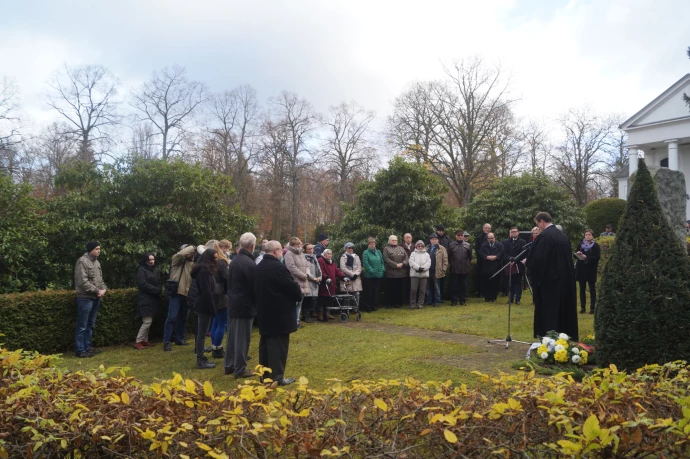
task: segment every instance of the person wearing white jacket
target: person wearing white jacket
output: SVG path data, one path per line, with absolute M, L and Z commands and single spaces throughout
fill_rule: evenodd
M 410 277 L 411 282 L 410 293 L 410 309 L 422 309 L 425 299 L 426 284 L 429 277 L 429 269 L 431 265 L 431 259 L 429 254 L 426 250 L 424 242 L 420 240 L 415 243 L 415 249 L 409 256 Z

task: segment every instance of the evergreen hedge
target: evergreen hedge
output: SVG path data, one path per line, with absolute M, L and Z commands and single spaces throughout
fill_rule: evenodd
M 690 278 L 690 262 L 683 246 L 669 224 L 662 210 L 652 178 L 644 160 L 640 159 L 636 177 L 631 188 L 624 215 L 609 257 L 603 272 L 595 319 L 596 352 L 598 363 L 603 366 L 613 364 L 632 371 L 647 364 L 668 362 L 690 357 L 690 290 L 688 282 Z
M 25 349 L 48 353 L 70 351 L 74 350 L 74 337 L 77 314 L 75 291 L 40 291 L 15 294 L 0 295 L 0 335 L 0 341 L 9 349 Z M 97 347 L 133 342 L 142 321 L 136 316 L 137 288 L 109 290 L 103 299 L 98 315 L 93 337 L 93 343 Z M 167 313 L 167 301 L 163 298 L 159 312 L 151 327 L 151 338 L 162 337 L 163 320 Z
M 586 205 L 583 209 L 588 227 L 592 229 L 595 237 L 604 232 L 607 224 L 612 224 L 614 232 L 617 232 L 620 220 L 625 210 L 626 204 L 625 200 L 617 198 L 604 198 L 593 201 Z

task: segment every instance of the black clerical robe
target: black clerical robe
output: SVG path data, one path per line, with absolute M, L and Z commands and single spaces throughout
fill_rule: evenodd
M 547 332 L 553 330 L 559 333 L 566 333 L 574 340 L 578 340 L 578 324 L 575 283 L 571 244 L 567 236 L 553 225 L 541 232 L 532 245 L 526 263 L 533 286 L 535 308 L 534 323 L 534 337 L 545 336 Z

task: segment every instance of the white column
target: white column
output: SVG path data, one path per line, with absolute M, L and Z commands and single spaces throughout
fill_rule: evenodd
M 670 170 L 677 171 L 679 170 L 678 142 L 678 139 L 674 139 L 670 140 L 667 140 L 664 142 L 668 144 L 668 165 Z
M 638 151 L 636 146 L 628 146 L 629 158 L 629 176 L 632 176 L 635 171 L 636 173 L 638 162 Z

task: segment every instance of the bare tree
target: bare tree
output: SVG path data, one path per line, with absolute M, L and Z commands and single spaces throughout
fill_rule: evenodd
M 502 81 L 500 67 L 487 67 L 479 57 L 454 64 L 452 68 L 446 68 L 447 80 L 414 86 L 411 92 L 396 102 L 396 112 L 389 120 L 389 132 L 392 138 L 412 140 L 418 143 L 411 148 L 407 147 L 408 153 L 425 163 L 434 174 L 442 178 L 450 187 L 458 203 L 464 205 L 470 201 L 476 186 L 494 173 L 495 159 L 491 151 L 491 142 L 496 141 L 510 116 L 511 100 L 507 99 L 508 84 Z
M 488 137 L 487 142 L 487 146 L 493 165 L 493 171 L 492 175 L 500 178 L 510 176 L 516 173 L 524 159 L 525 151 L 523 143 L 515 121 L 511 112 L 508 110 L 506 114 L 501 117 L 501 121 L 497 126 L 493 135 Z
M 13 80 L 4 76 L 0 81 L 0 151 L 9 148 L 19 143 L 20 139 L 19 127 L 21 120 L 19 114 L 19 92 L 17 87 Z
M 297 234 L 299 225 L 300 185 L 302 170 L 306 165 L 307 143 L 316 123 L 316 117 L 310 103 L 304 99 L 300 99 L 296 94 L 284 90 L 278 97 L 271 100 L 277 118 L 287 133 L 288 139 L 287 159 L 290 199 L 290 226 L 292 235 Z
M 437 124 L 434 112 L 432 108 L 434 101 L 434 86 L 438 83 L 430 82 L 415 82 L 406 91 L 395 100 L 393 114 L 388 118 L 387 125 L 388 142 L 393 145 L 396 150 L 406 152 L 420 163 L 431 148 L 432 138 L 434 128 Z
M 605 160 L 609 179 L 611 186 L 611 196 L 618 197 L 618 180 L 614 176 L 621 172 L 622 169 L 628 166 L 628 162 L 627 133 L 620 129 L 615 129 L 611 135 L 606 150 Z M 620 116 L 617 121 L 620 121 Z
M 144 121 L 136 124 L 133 128 L 131 139 L 131 144 L 129 148 L 129 153 L 132 158 L 139 158 L 147 160 L 155 158 L 157 154 L 154 140 L 156 135 L 152 123 Z
M 527 168 L 532 174 L 536 174 L 540 172 L 546 174 L 548 167 L 548 161 L 550 149 L 549 140 L 547 132 L 543 125 L 535 121 L 530 121 L 527 125 L 523 127 L 520 134 L 527 162 Z
M 79 137 L 74 134 L 66 122 L 53 122 L 41 131 L 29 141 L 27 149 L 34 162 L 34 171 L 32 182 L 35 188 L 45 196 L 51 195 L 54 190 L 54 180 L 58 173 L 67 165 L 79 156 L 79 151 L 81 144 Z
M 161 137 L 161 158 L 166 161 L 173 153 L 178 152 L 185 125 L 193 115 L 197 109 L 206 99 L 206 87 L 202 83 L 188 80 L 186 69 L 180 66 L 164 67 L 161 71 L 154 73 L 149 81 L 145 83 L 139 91 L 132 94 L 132 106 L 138 111 L 139 118 L 151 122 Z
M 291 172 L 289 163 L 290 151 L 290 134 L 284 123 L 275 123 L 267 116 L 262 124 L 258 158 L 261 168 L 259 175 L 263 182 L 270 191 L 270 210 L 272 222 L 271 229 L 271 234 L 274 239 L 280 239 L 282 232 L 282 216 L 284 207 L 283 203 L 285 198 L 286 183 Z
M 370 124 L 375 116 L 374 112 L 365 110 L 353 101 L 349 103 L 344 102 L 337 106 L 331 106 L 328 115 L 321 117 L 321 121 L 328 133 L 323 145 L 323 156 L 326 164 L 335 174 L 338 185 L 338 201 L 352 203 L 354 199 L 354 192 L 353 177 L 357 171 L 366 171 L 374 158 L 375 149 L 368 142 L 366 136 Z M 343 210 L 339 207 L 338 218 L 343 218 Z
M 582 206 L 588 203 L 594 190 L 601 189 L 601 184 L 598 180 L 605 176 L 605 152 L 612 139 L 612 135 L 615 131 L 616 119 L 610 116 L 602 116 L 595 113 L 588 106 L 570 110 L 560 118 L 559 122 L 563 131 L 563 142 L 557 149 L 558 153 L 554 158 L 557 174 L 556 180 L 569 190 L 576 202 Z
M 49 83 L 50 91 L 46 96 L 46 104 L 55 110 L 67 120 L 68 132 L 78 136 L 80 140 L 79 153 L 79 160 L 94 162 L 96 155 L 104 154 L 108 146 L 112 144 L 111 130 L 121 122 L 121 117 L 118 112 L 119 103 L 117 99 L 117 94 L 119 82 L 106 67 L 92 65 L 72 67 L 65 65 L 63 69 L 55 73 Z M 100 147 L 100 151 L 95 150 Z
M 217 157 L 218 169 L 232 177 L 236 189 L 235 200 L 243 209 L 247 209 L 246 195 L 247 189 L 247 181 L 252 171 L 252 165 L 256 155 L 257 122 L 260 110 L 255 89 L 247 84 L 229 91 L 209 97 L 208 110 L 210 117 L 210 124 L 207 128 L 208 138 L 204 145 L 202 153 L 208 157 L 212 156 Z

